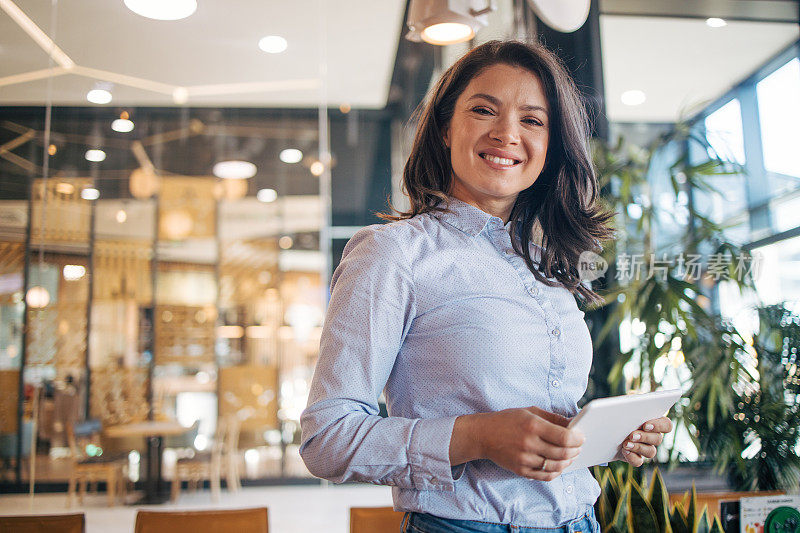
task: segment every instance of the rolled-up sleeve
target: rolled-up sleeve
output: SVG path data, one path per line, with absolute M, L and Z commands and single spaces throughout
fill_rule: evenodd
M 398 354 L 415 314 L 414 280 L 411 265 L 393 234 L 381 226 L 370 226 L 359 231 L 348 243 L 331 281 L 331 297 L 322 333 L 319 358 L 312 382 L 308 405 L 301 417 L 302 439 L 299 453 L 312 475 L 335 482 L 356 481 L 421 490 L 454 490 L 449 455 L 449 448 L 455 417 L 424 419 L 379 416 L 378 399 L 388 380 Z

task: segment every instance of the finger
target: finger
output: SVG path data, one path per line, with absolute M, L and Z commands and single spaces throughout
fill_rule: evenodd
M 650 420 L 644 423 L 641 427 L 642 431 L 648 432 L 669 433 L 674 428 L 670 419 L 666 417 L 661 417 L 656 419 Z
M 537 455 L 552 461 L 569 460 L 573 459 L 581 452 L 581 447 L 566 447 L 554 445 L 540 438 L 530 449 Z
M 569 447 L 573 448 L 581 446 L 586 438 L 578 431 L 568 429 L 538 417 L 533 420 L 531 429 L 533 433 L 537 434 L 543 441 L 561 447 Z
M 623 449 L 622 454 L 624 460 L 630 464 L 635 467 L 640 467 L 644 462 L 644 458 L 637 454 L 637 453 L 626 450 Z
M 546 420 L 554 424 L 558 425 L 562 427 L 566 427 L 569 423 L 570 419 L 555 413 L 550 412 L 534 406 L 528 408 L 529 411 Z
M 560 460 L 551 459 L 534 454 L 530 454 L 526 459 L 524 467 L 525 466 L 534 470 L 537 470 L 545 472 L 560 472 L 567 468 L 573 461 L 572 459 Z
M 559 472 L 555 472 L 541 471 L 541 470 L 528 467 L 522 467 L 520 473 L 524 477 L 531 479 L 548 482 L 553 480 L 562 474 Z
M 663 440 L 663 434 L 655 432 L 648 432 L 636 431 L 630 434 L 626 440 L 631 442 L 638 443 L 648 444 L 652 445 L 657 446 L 661 444 Z
M 626 441 L 623 445 L 623 452 L 632 452 L 646 458 L 651 459 L 656 456 L 656 447 L 652 445 L 639 443 L 635 443 L 630 441 Z

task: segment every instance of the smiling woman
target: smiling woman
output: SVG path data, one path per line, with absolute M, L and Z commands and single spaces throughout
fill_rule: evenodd
M 408 212 L 386 217 L 392 223 L 362 228 L 348 243 L 332 279 L 331 298 L 321 337 L 320 354 L 302 424 L 301 455 L 311 474 L 337 482 L 352 480 L 393 486 L 394 508 L 408 512 L 402 531 L 500 533 L 511 526 L 528 531 L 599 531 L 592 509 L 600 489 L 586 467 L 564 472 L 579 452 L 584 436 L 567 427 L 585 391 L 592 358 L 591 338 L 574 296 L 593 298 L 594 292 L 578 282 L 577 261 L 581 251 L 596 249 L 609 234 L 608 215 L 595 204 L 597 184 L 589 158 L 587 121 L 576 88 L 552 53 L 536 45 L 493 41 L 473 49 L 444 74 L 421 113 L 415 143 L 404 171 L 404 185 L 412 204 Z M 633 433 L 625 442 L 626 459 L 636 465 L 655 454 L 655 446 L 670 427 L 668 419 L 657 419 Z M 542 226 L 544 248 L 533 243 L 531 231 L 536 221 Z M 389 418 L 379 416 L 378 396 L 385 393 Z

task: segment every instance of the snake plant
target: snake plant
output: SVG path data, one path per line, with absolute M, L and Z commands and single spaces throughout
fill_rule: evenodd
M 697 496 L 694 486 L 684 496 L 683 501 L 670 505 L 669 496 L 660 473 L 656 467 L 649 483 L 645 486 L 636 480 L 632 468 L 628 467 L 626 474 L 621 469 L 616 472 L 610 468 L 595 467 L 594 474 L 601 486 L 601 494 L 595 506 L 597 518 L 601 526 L 601 530 L 607 533 L 724 533 L 717 515 L 711 519 L 705 506 L 698 513 Z

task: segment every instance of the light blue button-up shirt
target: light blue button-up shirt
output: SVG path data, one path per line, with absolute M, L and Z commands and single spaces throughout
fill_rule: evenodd
M 471 205 L 453 199 L 450 213 L 429 213 L 406 220 L 363 228 L 348 243 L 331 282 L 331 298 L 322 334 L 319 359 L 312 383 L 308 405 L 301 418 L 302 434 L 301 455 L 311 474 L 336 482 L 357 481 L 392 486 L 395 510 L 423 512 L 446 518 L 484 521 L 530 527 L 553 527 L 585 514 L 599 496 L 599 487 L 587 469 L 567 473 L 548 483 L 520 477 L 488 460 L 475 460 L 451 468 L 448 451 L 455 419 L 460 415 L 534 406 L 572 418 L 578 411 L 577 403 L 585 391 L 592 358 L 591 338 L 582 314 L 568 289 L 540 284 L 512 248 L 509 225 Z M 378 398 L 384 391 L 390 417 L 379 417 Z

